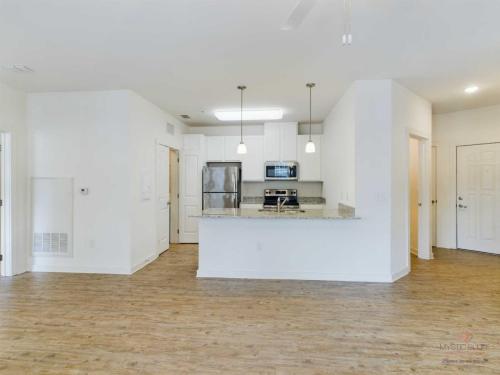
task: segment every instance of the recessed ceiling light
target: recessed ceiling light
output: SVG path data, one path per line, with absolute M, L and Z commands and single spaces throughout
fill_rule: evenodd
M 465 88 L 464 92 L 467 94 L 471 94 L 476 93 L 479 89 L 479 87 L 474 85 L 473 85 L 471 86 L 470 86 L 466 88 Z
M 283 109 L 248 109 L 243 111 L 243 120 L 246 121 L 273 120 L 279 120 L 283 118 Z M 221 121 L 239 121 L 241 117 L 241 110 L 217 110 L 213 112 L 217 119 Z
M 24 65 L 20 65 L 14 64 L 16 65 L 4 65 L 2 66 L 2 70 L 5 70 L 16 73 L 30 73 L 34 72 L 34 70 L 28 66 Z

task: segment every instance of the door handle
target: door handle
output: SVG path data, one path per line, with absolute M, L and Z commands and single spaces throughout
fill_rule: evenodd
M 458 207 L 460 208 L 464 208 L 464 209 L 468 207 L 465 205 L 459 204 Z

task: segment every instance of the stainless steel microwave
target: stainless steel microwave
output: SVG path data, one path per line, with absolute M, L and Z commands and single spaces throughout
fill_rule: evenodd
M 265 162 L 265 180 L 298 180 L 298 162 Z

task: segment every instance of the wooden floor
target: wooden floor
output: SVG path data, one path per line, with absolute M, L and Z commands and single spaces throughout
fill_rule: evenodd
M 388 373 L 477 374 L 500 374 L 500 256 L 461 251 L 436 250 L 434 261 L 413 260 L 413 273 L 393 284 L 373 284 L 330 282 L 219 280 L 196 280 L 197 247 L 193 245 L 175 246 L 155 262 L 132 276 L 27 273 L 18 277 L 0 279 L 0 374 L 216 374 L 384 374 Z

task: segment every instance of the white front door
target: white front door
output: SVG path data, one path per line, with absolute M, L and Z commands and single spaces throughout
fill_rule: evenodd
M 158 254 L 168 249 L 169 247 L 169 233 L 170 229 L 169 224 L 170 209 L 169 194 L 169 148 L 163 145 L 159 144 L 157 146 L 157 171 L 156 175 L 157 187 L 157 233 L 158 245 L 157 250 Z
M 463 146 L 457 147 L 457 248 L 500 254 L 500 143 L 494 144 Z

